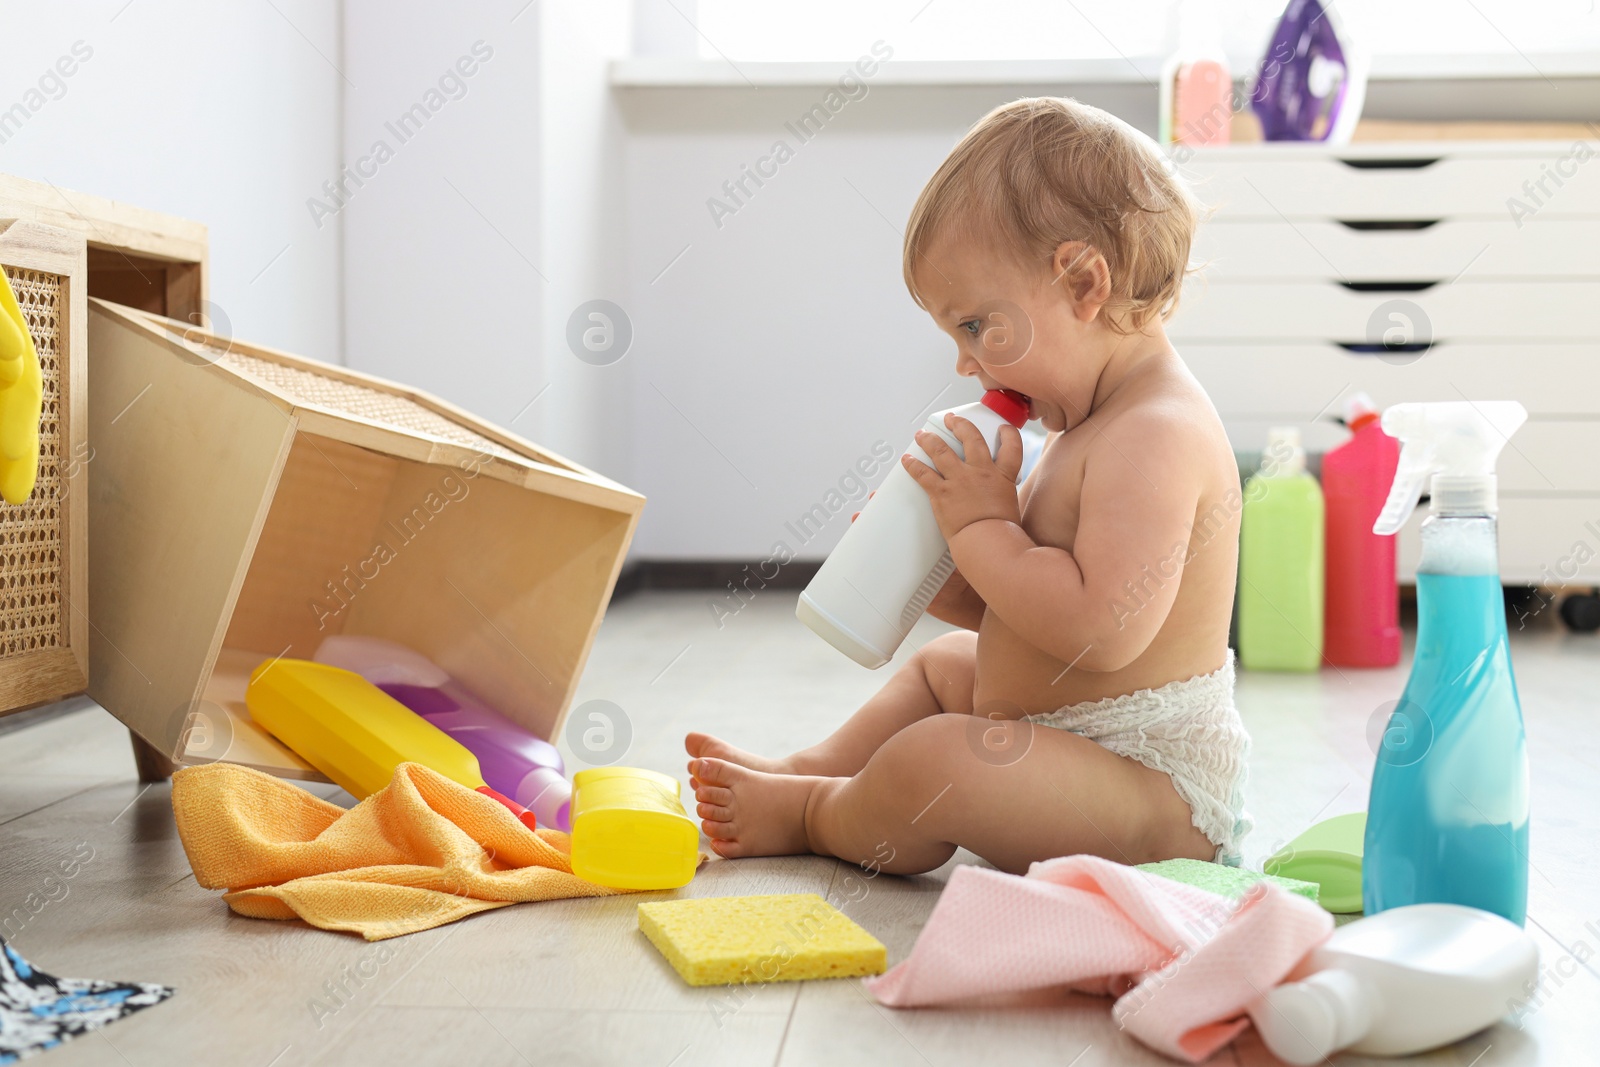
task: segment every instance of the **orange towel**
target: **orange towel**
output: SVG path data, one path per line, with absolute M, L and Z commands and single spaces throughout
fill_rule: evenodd
M 571 874 L 569 835 L 552 829 L 528 830 L 502 805 L 421 765 L 402 763 L 389 784 L 348 811 L 263 772 L 225 762 L 184 768 L 173 775 L 172 801 L 179 834 L 199 885 L 228 891 L 223 898 L 236 913 L 257 918 L 300 919 L 323 929 L 356 932 L 372 942 L 433 927 L 479 912 L 526 901 L 614 895 L 617 891 L 587 882 Z

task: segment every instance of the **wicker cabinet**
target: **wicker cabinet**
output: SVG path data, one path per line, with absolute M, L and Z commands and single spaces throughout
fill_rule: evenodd
M 95 453 L 88 431 L 88 298 L 97 296 L 184 320 L 199 319 L 206 300 L 207 232 L 200 224 L 44 183 L 0 175 L 0 265 L 16 293 L 41 363 L 43 393 L 40 467 L 35 489 L 23 506 L 0 506 L 0 715 L 85 692 L 90 671 L 88 639 L 93 623 L 89 586 L 87 483 Z M 157 772 L 162 762 L 136 740 L 141 766 Z
M 0 264 L 21 308 L 41 365 L 40 469 L 31 497 L 20 506 L 0 505 L 0 714 L 82 692 L 87 682 L 87 578 L 84 465 L 88 462 L 84 353 L 86 246 L 82 237 L 65 230 L 20 219 L 0 220 Z

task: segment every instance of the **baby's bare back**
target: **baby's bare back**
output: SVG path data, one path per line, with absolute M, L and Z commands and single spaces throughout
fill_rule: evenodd
M 1073 552 L 1094 596 L 1081 652 L 1045 652 L 987 608 L 980 623 L 974 701 L 978 713 L 1006 717 L 1050 711 L 1076 703 L 1125 694 L 1212 672 L 1224 664 L 1235 589 L 1241 497 L 1236 462 L 1220 420 L 1205 393 L 1176 355 L 1157 358 L 1085 420 L 1050 438 L 1037 465 L 1021 489 L 1022 525 L 1035 542 Z M 1169 528 L 1164 537 L 1135 536 L 1126 523 L 1145 522 L 1150 494 L 1173 503 L 1162 520 Z M 1105 658 L 1103 652 L 1127 634 L 1157 627 L 1142 651 Z M 1075 550 L 1088 526 L 1094 523 L 1093 556 L 1078 557 Z M 1129 502 L 1125 494 L 1144 494 L 1139 517 L 1119 514 Z M 1152 462 L 1151 437 L 1161 440 Z M 1052 597 L 1052 589 L 1039 588 L 1038 597 Z M 1086 480 L 1091 463 L 1100 475 Z

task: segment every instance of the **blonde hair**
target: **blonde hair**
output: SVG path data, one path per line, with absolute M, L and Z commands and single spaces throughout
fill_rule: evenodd
M 1121 333 L 1141 329 L 1153 315 L 1165 320 L 1176 309 L 1199 216 L 1199 205 L 1150 140 L 1104 111 L 1067 98 L 1043 97 L 1017 100 L 994 109 L 971 128 L 926 184 L 912 211 L 903 243 L 903 274 L 914 301 L 926 308 L 914 282 L 914 268 L 934 238 L 956 224 L 966 235 L 999 238 L 992 244 L 1026 265 L 1046 266 L 1061 242 L 1081 240 L 1103 255 L 1110 273 L 1109 325 Z M 1068 272 L 1088 259 L 1080 254 Z

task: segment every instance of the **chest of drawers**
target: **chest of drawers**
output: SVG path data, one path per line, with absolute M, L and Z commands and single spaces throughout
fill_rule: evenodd
M 1502 570 L 1505 581 L 1552 585 L 1600 582 L 1600 382 L 1600 148 L 1587 141 L 1383 142 L 1352 146 L 1258 145 L 1202 150 L 1175 164 L 1211 212 L 1196 238 L 1195 261 L 1204 267 L 1189 283 L 1169 333 L 1221 413 L 1236 450 L 1258 451 L 1271 425 L 1297 425 L 1313 453 L 1339 444 L 1345 433 L 1332 419 L 1347 394 L 1365 390 L 1381 407 L 1407 401 L 1518 399 L 1530 410 L 1530 422 L 1508 445 L 1500 462 Z M 1402 581 L 1415 576 L 1418 525 L 1413 521 L 1400 538 Z

